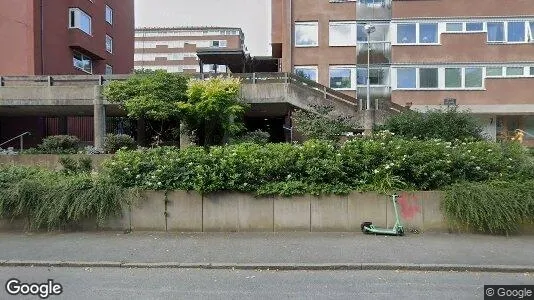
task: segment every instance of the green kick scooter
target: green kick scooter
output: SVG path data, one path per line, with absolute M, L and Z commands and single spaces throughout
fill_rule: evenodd
M 393 205 L 396 218 L 395 224 L 392 229 L 387 228 L 383 228 L 377 227 L 370 222 L 362 222 L 361 227 L 362 232 L 366 234 L 370 234 L 375 233 L 373 234 L 389 235 L 404 236 L 404 230 L 399 217 L 398 212 L 398 194 L 392 194 L 391 198 Z

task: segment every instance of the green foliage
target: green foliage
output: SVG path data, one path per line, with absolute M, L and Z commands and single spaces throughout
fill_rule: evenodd
M 41 144 L 35 149 L 29 149 L 25 151 L 25 153 L 56 154 L 75 154 L 79 150 L 80 144 L 80 140 L 76 136 L 62 135 L 57 135 L 55 136 L 50 136 L 43 139 Z
M 390 131 L 398 135 L 409 138 L 430 139 L 440 139 L 451 142 L 455 140 L 483 140 L 482 129 L 479 123 L 472 115 L 465 111 L 460 111 L 456 108 L 448 108 L 444 110 L 437 109 L 422 113 L 410 111 L 391 116 L 380 129 Z
M 103 225 L 104 221 L 112 216 L 119 215 L 123 206 L 135 197 L 132 192 L 127 191 L 111 182 L 104 177 L 93 177 L 89 174 L 83 173 L 72 175 L 66 175 L 61 172 L 54 172 L 36 168 L 22 167 L 9 167 L 0 169 L 0 218 L 27 218 L 30 222 L 30 229 L 35 230 L 45 228 L 50 229 L 59 228 L 93 217 L 97 217 L 97 225 Z
M 156 72 L 138 73 L 130 77 L 124 81 L 113 81 L 105 87 L 103 93 L 108 101 L 121 104 L 125 109 L 129 116 L 137 119 L 142 118 L 159 121 L 175 120 L 179 119 L 182 113 L 182 107 L 187 101 L 187 78 L 179 74 L 167 73 L 163 71 L 154 71 Z
M 107 153 L 114 153 L 120 149 L 133 150 L 137 148 L 136 142 L 133 138 L 128 135 L 124 134 L 107 134 L 105 138 L 104 145 L 104 151 Z
M 270 134 L 267 132 L 260 130 L 256 130 L 251 132 L 247 132 L 237 137 L 233 138 L 230 139 L 230 144 L 249 143 L 253 143 L 263 145 L 268 143 L 270 138 Z
M 246 106 L 239 97 L 240 89 L 240 79 L 215 77 L 209 80 L 194 80 L 189 83 L 189 87 L 187 91 L 189 102 L 184 107 L 186 124 L 189 130 L 194 131 L 199 139 L 199 143 L 206 145 L 217 145 L 222 144 L 225 138 L 236 135 L 244 130 L 244 125 L 240 120 L 244 114 Z
M 462 181 L 481 182 L 492 180 L 517 180 L 534 179 L 534 174 L 523 170 L 532 170 L 534 165 L 520 145 L 516 143 L 500 144 L 483 141 L 473 142 L 446 142 L 439 140 L 424 141 L 415 139 L 407 140 L 385 133 L 369 138 L 354 139 L 340 146 L 328 141 L 309 140 L 302 145 L 282 144 L 260 144 L 246 143 L 206 149 L 195 147 L 181 150 L 171 147 L 133 151 L 119 151 L 117 155 L 105 163 L 104 170 L 116 184 L 126 188 L 137 187 L 144 189 L 175 190 L 194 190 L 204 193 L 223 191 L 251 192 L 260 195 L 280 195 L 346 193 L 352 190 L 385 192 L 403 189 L 436 190 Z
M 457 229 L 461 230 L 474 231 L 497 234 L 510 234 L 518 231 L 521 225 L 534 222 L 534 180 L 520 182 L 510 181 L 499 181 L 479 183 L 461 183 L 455 184 L 446 189 L 445 199 L 442 203 L 442 209 L 451 225 Z
M 62 156 L 59 160 L 63 168 L 63 172 L 66 174 L 71 174 L 87 173 L 91 172 L 92 168 L 92 161 L 90 157 L 79 157 L 77 160 L 76 157 L 70 156 Z
M 314 106 L 315 112 L 300 110 L 296 110 L 293 114 L 293 119 L 296 129 L 308 138 L 313 139 L 326 140 L 335 142 L 339 141 L 341 135 L 346 132 L 351 132 L 355 130 L 354 121 L 351 117 L 343 116 L 336 116 L 332 114 L 333 107 L 329 106 Z

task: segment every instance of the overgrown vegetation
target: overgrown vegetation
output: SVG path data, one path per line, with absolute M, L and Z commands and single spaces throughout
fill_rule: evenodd
M 446 142 L 439 140 L 422 141 L 415 139 L 407 140 L 385 133 L 379 136 L 352 140 L 340 146 L 324 141 L 309 140 L 302 145 L 280 144 L 267 144 L 263 146 L 249 143 L 204 149 L 195 146 L 181 151 L 172 147 L 133 151 L 121 151 L 105 164 L 105 170 L 115 183 L 123 187 L 139 187 L 145 189 L 174 190 L 194 190 L 204 193 L 223 191 L 253 192 L 259 195 L 280 195 L 346 193 L 352 190 L 367 191 L 390 191 L 396 189 L 409 189 L 428 190 L 441 189 L 452 184 L 465 181 L 478 182 L 498 179 L 520 180 L 532 178 L 532 163 L 522 147 L 517 143 L 499 144 L 482 141 L 474 142 Z
M 230 144 L 249 143 L 253 143 L 263 145 L 268 143 L 270 138 L 270 134 L 267 132 L 260 130 L 254 130 L 256 131 L 252 131 L 246 132 L 236 137 L 231 138 L 230 140 Z
M 179 74 L 167 73 L 163 71 L 137 73 L 125 81 L 115 81 L 106 86 L 104 94 L 109 101 L 121 104 L 127 112 L 129 117 L 146 120 L 156 135 L 156 144 L 167 141 L 177 141 L 180 133 L 180 121 L 184 121 L 188 131 L 195 133 L 197 141 L 200 145 L 216 145 L 221 144 L 229 137 L 244 130 L 241 118 L 246 107 L 239 99 L 239 93 L 240 83 L 238 79 L 226 78 L 215 78 L 208 80 L 192 80 Z
M 43 139 L 41 144 L 38 145 L 37 148 L 33 148 L 25 150 L 24 153 L 31 154 L 73 154 L 77 153 L 80 148 L 80 140 L 76 136 L 64 135 L 58 135 L 54 136 L 49 136 Z
M 460 230 L 484 232 L 498 234 L 510 234 L 518 231 L 521 225 L 534 223 L 534 180 L 516 182 L 512 181 L 500 181 L 477 183 L 460 183 L 452 185 L 446 189 L 445 198 L 442 204 L 442 209 L 451 225 L 455 228 Z
M 62 156 L 59 160 L 63 168 L 63 173 L 70 175 L 83 173 L 87 173 L 91 172 L 92 168 L 92 162 L 91 158 L 86 156 L 77 158 L 72 156 Z
M 0 218 L 12 219 L 19 218 L 28 219 L 31 230 L 44 229 L 59 229 L 86 219 L 96 217 L 98 226 L 102 226 L 109 217 L 119 215 L 124 205 L 134 198 L 134 192 L 125 190 L 103 177 L 94 177 L 87 173 L 72 173 L 54 172 L 36 168 L 22 167 L 2 167 L 0 171 Z
M 297 131 L 301 133 L 306 137 L 312 139 L 324 140 L 338 142 L 342 133 L 351 132 L 358 130 L 355 120 L 348 116 L 341 116 L 333 114 L 333 107 L 331 106 L 317 105 L 313 107 L 314 111 L 296 110 L 292 116 Z
M 464 140 L 483 140 L 482 128 L 477 120 L 466 111 L 459 110 L 455 107 L 451 107 L 442 110 L 436 109 L 423 113 L 412 111 L 404 112 L 390 117 L 379 129 L 391 131 L 397 135 L 408 138 L 429 139 L 441 139 L 445 141 Z
M 104 149 L 105 153 L 109 153 L 113 154 L 120 149 L 129 150 L 133 150 L 137 148 L 136 142 L 131 136 L 124 134 L 107 134 L 105 138 L 104 145 Z

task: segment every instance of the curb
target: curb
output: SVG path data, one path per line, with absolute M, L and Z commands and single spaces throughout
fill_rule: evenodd
M 0 260 L 0 267 L 36 267 L 81 268 L 89 267 L 98 268 L 120 268 L 159 269 L 166 268 L 189 269 L 211 269 L 234 270 L 275 270 L 279 271 L 300 270 L 369 270 L 410 271 L 430 271 L 463 272 L 491 272 L 514 273 L 534 273 L 534 266 L 504 265 L 479 265 L 457 264 L 417 264 L 395 263 L 363 263 L 319 264 L 295 263 L 253 263 L 249 264 L 243 263 L 191 263 L 161 262 L 153 263 L 98 261 L 94 262 L 76 261 L 54 261 L 10 260 Z

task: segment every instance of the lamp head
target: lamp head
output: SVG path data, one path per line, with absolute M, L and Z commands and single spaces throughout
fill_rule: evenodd
M 364 27 L 365 31 L 369 34 L 374 32 L 376 29 L 377 28 L 373 25 L 371 24 L 368 24 L 364 25 Z

